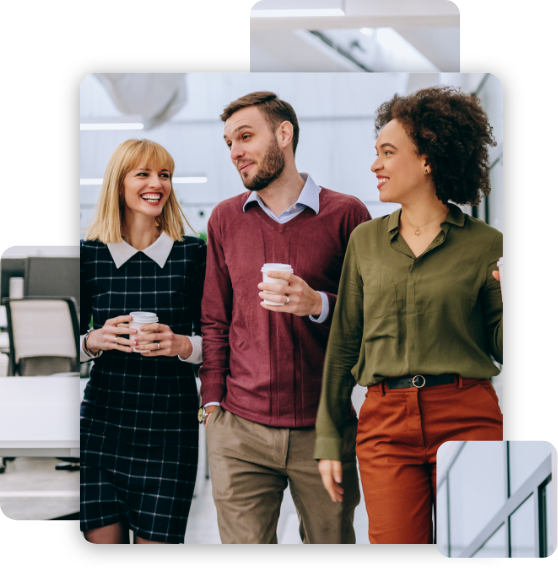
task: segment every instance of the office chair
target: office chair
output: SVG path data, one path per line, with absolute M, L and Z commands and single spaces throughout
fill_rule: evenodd
M 20 299 L 5 299 L 9 339 L 12 376 L 49 376 L 60 373 L 79 373 L 79 326 L 76 307 L 76 302 L 73 298 L 41 297 L 27 297 Z M 64 458 L 65 463 L 56 466 L 56 470 L 79 470 L 79 458 Z

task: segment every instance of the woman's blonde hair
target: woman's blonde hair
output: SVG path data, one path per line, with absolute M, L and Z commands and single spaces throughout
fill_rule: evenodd
M 130 139 L 120 144 L 112 154 L 106 169 L 94 218 L 88 229 L 85 240 L 98 240 L 105 244 L 110 242 L 117 243 L 122 241 L 121 228 L 124 211 L 123 181 L 127 173 L 137 167 L 140 163 L 146 165 L 152 164 L 157 167 L 169 170 L 171 177 L 171 188 L 169 197 L 163 208 L 161 215 L 156 218 L 156 225 L 175 241 L 180 241 L 185 233 L 184 222 L 197 235 L 186 218 L 177 200 L 172 183 L 172 177 L 175 166 L 172 157 L 161 145 L 146 139 Z

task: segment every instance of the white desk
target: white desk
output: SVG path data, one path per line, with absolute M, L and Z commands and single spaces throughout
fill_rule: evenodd
M 80 436 L 79 425 L 79 412 L 80 400 L 84 384 L 80 383 L 78 377 L 2 377 L 0 381 L 0 457 L 79 457 Z

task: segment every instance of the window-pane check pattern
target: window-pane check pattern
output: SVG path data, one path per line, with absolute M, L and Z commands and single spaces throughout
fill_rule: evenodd
M 197 416 L 198 400 L 192 364 L 180 361 L 177 357 L 145 357 L 140 354 L 108 350 L 95 361 L 85 393 L 81 411 L 82 428 L 137 444 L 178 444 L 183 437 L 198 429 Z M 86 333 L 92 313 L 94 329 L 101 328 L 108 319 L 138 311 L 156 312 L 160 323 L 167 325 L 177 334 L 200 334 L 200 314 L 205 266 L 206 245 L 201 239 L 186 237 L 182 242 L 175 242 L 163 269 L 143 253 L 138 252 L 117 270 L 107 246 L 96 241 L 83 241 L 81 245 L 81 333 Z

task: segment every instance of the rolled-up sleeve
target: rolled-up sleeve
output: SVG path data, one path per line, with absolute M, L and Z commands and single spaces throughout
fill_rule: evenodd
M 324 367 L 322 390 L 316 424 L 316 439 L 314 459 L 322 459 L 341 460 L 342 452 L 343 429 L 350 409 L 351 395 L 355 382 L 353 370 L 359 359 L 363 329 L 363 285 L 357 262 L 354 235 L 350 239 L 345 257 L 339 288 L 339 292 L 331 327 Z

